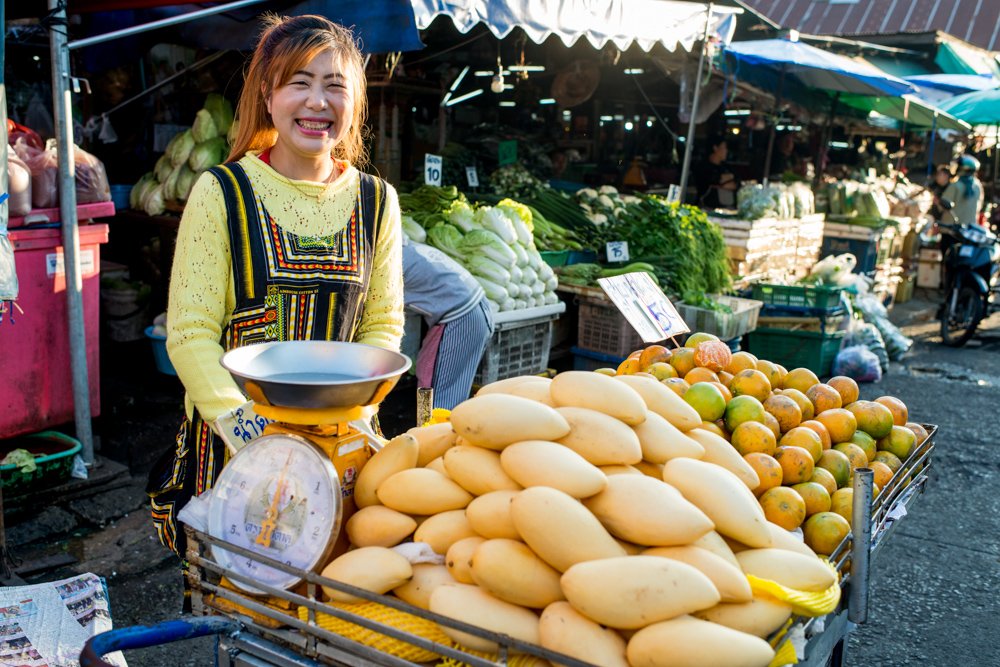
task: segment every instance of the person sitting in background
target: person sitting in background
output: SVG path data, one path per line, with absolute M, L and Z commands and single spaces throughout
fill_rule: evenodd
M 698 205 L 704 208 L 736 208 L 736 192 L 740 183 L 726 162 L 728 155 L 728 146 L 725 136 L 713 136 L 709 141 L 709 152 L 704 161 L 697 166 L 694 174 L 698 195 Z
M 984 199 L 984 192 L 982 184 L 976 175 L 981 165 L 977 159 L 970 155 L 964 155 L 959 159 L 958 168 L 958 178 L 947 186 L 941 196 L 942 206 L 951 213 L 957 223 L 963 225 L 972 225 L 978 223 L 978 214 L 982 210 Z
M 415 361 L 416 376 L 420 387 L 432 387 L 434 391 L 434 407 L 450 410 L 469 397 L 474 377 L 493 332 L 492 310 L 481 286 L 465 268 L 436 248 L 403 237 L 404 302 L 406 309 L 421 314 L 429 328 Z
M 931 182 L 926 188 L 933 196 L 933 201 L 929 213 L 935 221 L 941 220 L 946 210 L 941 206 L 941 197 L 952 180 L 952 173 L 948 164 L 942 164 L 937 167 Z
M 779 136 L 770 164 L 768 172 L 772 179 L 779 179 L 786 173 L 790 172 L 803 177 L 807 172 L 806 163 L 796 151 L 794 136 L 791 132 Z

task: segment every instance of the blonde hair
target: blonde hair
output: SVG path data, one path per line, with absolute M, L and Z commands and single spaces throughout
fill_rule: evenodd
M 333 151 L 332 157 L 345 160 L 361 168 L 367 161 L 364 134 L 367 115 L 367 97 L 363 58 L 351 30 L 336 24 L 321 16 L 311 15 L 284 17 L 271 14 L 263 18 L 264 27 L 246 73 L 244 86 L 237 105 L 231 151 L 227 161 L 234 161 L 241 158 L 249 151 L 262 151 L 274 145 L 278 135 L 265 102 L 275 87 L 287 81 L 293 73 L 306 67 L 310 61 L 323 51 L 332 50 L 345 68 L 344 77 L 352 87 L 354 111 L 349 130 Z

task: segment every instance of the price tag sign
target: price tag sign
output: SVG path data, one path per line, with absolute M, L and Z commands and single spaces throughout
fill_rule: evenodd
M 625 241 L 617 241 L 613 242 L 609 242 L 606 244 L 607 262 L 625 262 L 629 261 L 629 254 L 628 243 Z
M 466 166 L 466 172 L 467 180 L 469 187 L 479 187 L 479 181 L 476 166 Z
M 670 203 L 678 203 L 680 200 L 680 190 L 679 185 L 675 184 L 671 184 L 668 189 L 667 200 Z
M 690 330 L 672 304 L 648 273 L 640 271 L 607 278 L 599 278 L 598 283 L 627 320 L 646 343 L 658 342 L 679 334 L 686 333 Z
M 246 445 L 262 436 L 267 425 L 273 421 L 259 415 L 254 411 L 252 402 L 247 402 L 242 406 L 218 417 L 213 424 L 215 432 L 220 436 L 231 452 L 237 451 Z
M 425 184 L 436 186 L 441 186 L 442 182 L 442 172 L 443 160 L 441 156 L 430 154 L 425 154 L 425 164 L 424 168 Z
M 517 140 L 509 140 L 507 141 L 501 141 L 498 146 L 498 160 L 499 166 L 502 166 L 515 163 L 517 160 Z

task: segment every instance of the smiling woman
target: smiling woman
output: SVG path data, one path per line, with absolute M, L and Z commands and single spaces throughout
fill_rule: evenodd
M 398 350 L 403 328 L 403 302 L 400 215 L 396 192 L 386 182 L 357 170 L 365 161 L 363 134 L 366 115 L 366 86 L 362 57 L 350 31 L 318 15 L 288 18 L 269 17 L 249 65 L 237 111 L 228 163 L 212 168 L 198 179 L 187 202 L 178 235 L 169 292 L 167 350 L 186 392 L 186 415 L 175 443 L 154 466 L 148 488 L 157 533 L 165 545 L 183 555 L 183 533 L 177 531 L 176 514 L 192 497 L 210 488 L 231 454 L 216 432 L 215 419 L 243 408 L 247 400 L 218 360 L 226 350 L 267 341 L 310 340 L 352 341 Z

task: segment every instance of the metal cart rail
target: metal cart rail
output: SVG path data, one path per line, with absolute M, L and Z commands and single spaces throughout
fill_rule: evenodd
M 81 657 L 81 667 L 109 667 L 99 656 L 111 651 L 147 646 L 212 634 L 219 636 L 218 665 L 222 667 L 320 667 L 328 664 L 340 667 L 418 667 L 423 664 L 399 658 L 318 626 L 317 613 L 326 614 L 473 667 L 505 667 L 516 652 L 572 667 L 601 667 L 538 646 L 420 609 L 391 596 L 380 595 L 289 566 L 188 527 L 188 579 L 192 592 L 192 610 L 203 618 L 112 631 L 90 639 Z M 841 575 L 843 594 L 839 608 L 824 618 L 821 632 L 818 618 L 795 617 L 790 625 L 768 638 L 777 647 L 799 628 L 806 634 L 805 657 L 799 664 L 803 667 L 843 666 L 844 644 L 855 624 L 867 621 L 871 561 L 897 526 L 900 509 L 905 509 L 926 489 L 937 426 L 924 425 L 930 435 L 912 453 L 873 502 L 873 472 L 865 467 L 854 472 L 853 529 L 829 558 Z M 500 647 L 494 660 L 450 645 L 444 645 L 320 601 L 320 589 L 323 585 L 495 643 Z M 305 595 L 274 588 L 219 565 L 211 556 L 211 545 L 220 545 L 230 552 L 302 578 L 305 583 Z M 306 620 L 268 604 L 263 599 L 221 584 L 222 577 L 257 588 L 277 600 L 309 610 Z

